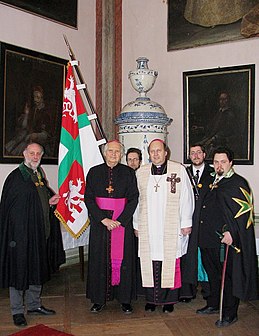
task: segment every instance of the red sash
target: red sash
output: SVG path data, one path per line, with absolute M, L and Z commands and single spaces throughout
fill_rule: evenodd
M 111 231 L 111 254 L 112 276 L 112 285 L 119 285 L 120 281 L 120 272 L 121 264 L 123 259 L 124 245 L 124 239 L 125 229 L 122 225 Z M 124 210 L 127 200 L 126 198 L 106 198 L 96 197 L 96 202 L 100 209 L 105 210 L 109 210 L 113 211 L 112 220 L 116 220 L 122 212 Z

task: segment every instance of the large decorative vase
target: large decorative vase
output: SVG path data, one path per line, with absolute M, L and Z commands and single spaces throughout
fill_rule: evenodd
M 148 59 L 145 57 L 139 57 L 137 60 L 137 69 L 134 71 L 130 71 L 128 77 L 130 80 L 132 87 L 139 93 L 139 97 L 124 106 L 120 114 L 116 119 L 115 122 L 119 127 L 119 140 L 124 144 L 126 152 L 129 147 L 139 148 L 142 152 L 143 159 L 142 163 L 148 163 L 148 154 L 147 149 L 148 145 L 153 139 L 158 138 L 166 142 L 167 140 L 167 126 L 172 122 L 172 118 L 168 118 L 163 107 L 158 103 L 151 100 L 147 95 L 147 94 L 154 86 L 158 73 L 157 71 L 148 69 Z

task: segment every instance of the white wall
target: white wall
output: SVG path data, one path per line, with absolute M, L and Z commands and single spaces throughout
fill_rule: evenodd
M 94 102 L 95 99 L 95 0 L 78 0 L 78 29 L 74 29 L 28 13 L 0 4 L 0 41 L 62 58 L 69 59 L 66 45 L 63 38 L 63 34 L 66 35 L 75 54 L 81 65 L 80 69 L 88 86 L 89 92 Z M 46 165 L 43 167 L 46 172 L 51 186 L 57 191 L 57 165 Z M 0 176 L 0 194 L 5 179 L 9 172 L 14 169 L 18 165 L 2 164 L 0 166 L 1 173 Z
M 258 124 L 257 103 L 259 98 L 258 85 L 258 64 L 259 44 L 256 38 L 183 50 L 167 52 L 167 7 L 166 0 L 123 0 L 123 55 L 123 80 L 122 84 L 123 100 L 123 105 L 135 99 L 137 94 L 132 88 L 128 79 L 128 71 L 136 68 L 136 59 L 140 56 L 147 56 L 150 60 L 149 65 L 151 69 L 159 70 L 159 75 L 155 85 L 150 94 L 151 99 L 162 104 L 168 115 L 175 120 L 169 128 L 169 144 L 172 151 L 172 158 L 183 162 L 183 109 L 182 72 L 194 70 L 254 63 L 256 64 L 255 108 L 255 130 Z M 95 0 L 79 0 L 78 19 L 78 30 L 73 29 L 51 21 L 0 4 L 0 41 L 12 44 L 67 59 L 69 58 L 62 34 L 66 35 L 77 57 L 81 63 L 81 69 L 93 100 L 95 102 Z M 255 132 L 254 153 L 254 166 L 236 166 L 236 171 L 246 177 L 250 182 L 255 194 L 255 208 L 257 215 L 259 212 L 259 181 L 255 172 L 259 162 L 258 154 L 259 142 L 256 130 Z M 44 165 L 51 187 L 57 189 L 57 166 Z M 5 178 L 17 165 L 0 164 L 0 193 Z
M 162 104 L 166 111 L 169 117 L 173 118 L 173 122 L 169 129 L 169 145 L 171 149 L 173 159 L 183 162 L 183 93 L 182 72 L 188 71 L 249 64 L 256 64 L 255 89 L 255 128 L 254 151 L 254 165 L 250 166 L 236 166 L 236 171 L 247 178 L 253 188 L 255 199 L 255 210 L 257 215 L 259 212 L 259 181 L 257 174 L 259 163 L 258 151 L 259 145 L 259 141 L 256 130 L 259 118 L 257 111 L 259 97 L 258 86 L 259 42 L 258 38 L 249 39 L 226 43 L 206 46 L 176 51 L 167 52 L 167 5 L 165 0 L 150 0 L 146 1 L 132 0 L 123 0 L 123 16 L 122 20 L 123 24 L 123 85 L 122 89 L 123 95 L 123 105 L 136 98 L 137 92 L 133 90 L 127 77 L 129 70 L 137 69 L 135 60 L 140 56 L 146 56 L 149 60 L 149 69 L 158 70 L 159 74 L 154 87 L 148 94 L 151 99 Z

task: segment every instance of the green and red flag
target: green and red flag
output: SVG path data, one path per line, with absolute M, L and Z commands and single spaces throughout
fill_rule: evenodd
M 78 90 L 83 85 L 76 85 L 72 64 L 76 66 L 77 62 L 73 60 L 68 66 L 66 85 L 64 93 L 61 134 L 59 149 L 59 158 L 58 183 L 59 193 L 61 197 L 54 213 L 73 238 L 79 238 L 88 226 L 88 212 L 84 202 L 85 182 L 85 177 L 89 169 L 94 166 L 103 162 L 103 158 L 99 149 L 100 144 L 105 143 L 105 139 L 97 141 L 91 125 L 90 120 L 96 117 L 95 114 L 88 116 L 81 96 Z M 82 245 L 88 242 L 83 242 Z

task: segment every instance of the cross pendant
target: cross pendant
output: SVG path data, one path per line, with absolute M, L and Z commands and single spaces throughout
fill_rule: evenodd
M 176 193 L 176 183 L 182 182 L 181 181 L 180 177 L 176 177 L 177 175 L 176 173 L 172 173 L 171 176 L 172 177 L 167 177 L 167 180 L 166 181 L 171 183 L 171 193 Z
M 108 189 L 107 187 L 106 190 L 108 193 L 109 194 L 113 192 L 114 190 L 112 186 L 113 185 L 109 185 Z
M 156 192 L 157 192 L 159 187 L 160 187 L 157 182 L 155 186 L 154 185 L 155 191 Z

